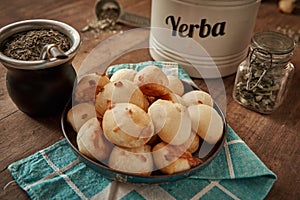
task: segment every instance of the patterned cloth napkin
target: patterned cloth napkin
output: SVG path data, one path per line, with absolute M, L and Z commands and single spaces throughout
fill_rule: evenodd
M 169 183 L 159 184 L 143 185 L 124 183 L 109 180 L 85 165 L 73 152 L 66 139 L 60 141 L 47 148 L 19 161 L 12 163 L 8 168 L 14 178 L 21 188 L 26 191 L 31 199 L 73 199 L 132 199 L 136 200 L 141 199 L 161 199 L 165 200 L 172 199 L 252 199 L 263 199 L 268 193 L 277 178 L 239 137 L 229 125 L 225 143 L 220 152 L 205 168 L 190 177 Z M 180 67 L 176 66 L 178 70 L 174 70 L 174 66 L 167 70 L 177 73 L 180 78 L 189 81 L 189 78 Z M 136 65 L 118 65 L 108 69 L 108 73 L 112 73 L 118 68 L 135 68 L 140 66 L 144 66 L 144 63 Z M 158 66 L 173 65 L 169 63 L 155 62 Z

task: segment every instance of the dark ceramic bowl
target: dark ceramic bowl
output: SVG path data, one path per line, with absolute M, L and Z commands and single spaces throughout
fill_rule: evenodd
M 67 103 L 61 118 L 61 126 L 63 134 L 66 139 L 74 152 L 86 165 L 110 180 L 114 180 L 122 182 L 136 183 L 145 184 L 151 184 L 164 183 L 173 181 L 185 178 L 196 173 L 200 171 L 217 156 L 223 146 L 227 133 L 227 124 L 224 115 L 219 107 L 215 103 L 214 107 L 217 111 L 221 117 L 223 121 L 223 133 L 221 138 L 216 144 L 212 145 L 205 142 L 201 143 L 201 154 L 200 158 L 205 162 L 189 170 L 184 171 L 176 174 L 170 175 L 163 174 L 158 171 L 154 171 L 151 176 L 141 176 L 123 172 L 110 168 L 105 164 L 100 162 L 96 162 L 87 157 L 80 152 L 77 145 L 76 138 L 77 133 L 75 132 L 67 121 L 67 113 L 72 105 L 71 101 Z M 185 92 L 195 89 L 186 83 L 184 83 L 185 87 Z M 194 157 L 195 156 L 199 155 L 199 151 L 194 153 Z

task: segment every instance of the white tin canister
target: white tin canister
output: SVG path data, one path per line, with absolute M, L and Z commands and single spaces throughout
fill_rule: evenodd
M 235 73 L 239 64 L 246 56 L 251 38 L 255 25 L 257 13 L 260 5 L 260 0 L 229 0 L 225 1 L 217 0 L 152 0 L 150 41 L 150 54 L 154 60 L 172 61 L 177 62 L 181 65 L 190 76 L 198 78 L 210 78 L 223 77 Z

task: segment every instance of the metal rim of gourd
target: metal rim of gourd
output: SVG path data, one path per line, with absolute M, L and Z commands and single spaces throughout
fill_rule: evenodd
M 34 29 L 51 28 L 60 32 L 66 35 L 71 41 L 71 46 L 69 50 L 64 53 L 68 56 L 66 59 L 58 59 L 54 58 L 47 60 L 24 61 L 11 58 L 5 55 L 0 51 L 0 61 L 6 66 L 12 68 L 27 70 L 42 69 L 60 65 L 69 61 L 73 59 L 80 47 L 81 43 L 81 37 L 79 33 L 76 29 L 69 25 L 65 23 L 58 21 L 46 19 L 33 19 L 31 20 L 26 20 L 15 22 L 5 26 L 0 29 L 0 50 L 5 41 L 11 36 L 17 33 Z

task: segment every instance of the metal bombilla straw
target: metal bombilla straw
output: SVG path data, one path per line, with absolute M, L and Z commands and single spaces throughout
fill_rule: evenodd
M 40 55 L 40 60 L 47 60 L 51 58 L 64 59 L 68 58 L 68 54 L 67 56 L 57 45 L 53 44 L 46 44 L 42 49 Z

